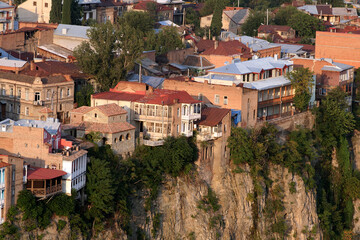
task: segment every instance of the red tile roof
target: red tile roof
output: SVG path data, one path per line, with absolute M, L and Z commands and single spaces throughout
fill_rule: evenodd
M 143 97 L 145 94 L 134 93 L 122 92 L 100 92 L 102 93 L 97 93 L 92 95 L 92 98 L 97 99 L 118 100 L 116 101 L 135 101 Z
M 86 132 L 91 132 L 91 131 L 95 132 L 106 133 L 117 133 L 132 130 L 136 128 L 128 122 L 110 123 L 108 124 L 104 123 L 84 122 L 83 122 L 78 125 L 78 128 L 81 128 L 86 130 Z
M 34 63 L 35 65 L 38 69 L 31 70 L 29 69 L 21 72 L 25 74 L 32 76 L 47 76 L 55 74 L 69 75 L 76 78 L 88 78 L 90 77 L 86 74 L 82 73 L 80 69 L 76 64 L 56 61 L 46 61 L 44 62 L 40 62 Z
M 46 168 L 42 168 L 31 166 L 29 165 L 27 173 L 29 173 L 28 174 L 27 178 L 30 180 L 38 180 L 53 179 L 67 174 L 66 172 L 59 170 L 50 169 Z
M 12 165 L 4 162 L 0 162 L 0 168 L 2 168 L 7 167 Z
M 144 1 L 137 3 L 133 8 L 133 9 L 140 10 L 148 11 L 148 3 L 153 4 L 156 6 L 156 10 L 159 11 L 169 11 L 173 10 L 171 8 L 166 6 L 153 1 Z
M 218 108 L 210 108 L 210 107 L 202 110 L 201 115 L 201 119 L 197 124 L 201 125 L 210 126 L 215 126 L 219 124 L 227 114 L 231 111 L 230 109 Z
M 151 104 L 155 104 L 172 105 L 177 101 L 180 103 L 200 103 L 201 101 L 196 100 L 189 95 L 186 91 L 179 91 L 163 89 L 157 89 L 152 93 L 150 93 L 140 99 L 135 101 L 135 102 Z
M 94 108 L 87 106 L 83 106 L 78 108 L 77 108 L 70 111 L 70 112 L 79 113 L 83 113 L 83 114 L 88 112 L 92 110 Z
M 123 114 L 127 114 L 127 111 L 118 105 L 114 103 L 110 104 L 107 104 L 94 107 L 98 109 L 107 116 L 110 116 Z
M 202 54 L 205 55 L 218 55 L 227 56 L 238 55 L 244 53 L 250 53 L 250 49 L 245 45 L 239 41 L 233 40 L 229 41 L 220 41 L 219 40 L 218 45 L 215 49 L 215 41 L 212 41 L 213 45 L 205 50 Z
M 198 48 L 198 52 L 202 52 L 208 49 L 213 47 L 214 46 L 214 42 L 213 40 L 205 39 L 200 39 L 199 41 L 195 43 L 196 47 Z
M 276 31 L 290 31 L 291 27 L 290 26 L 274 25 L 262 25 L 258 28 L 258 32 L 267 33 L 272 33 Z

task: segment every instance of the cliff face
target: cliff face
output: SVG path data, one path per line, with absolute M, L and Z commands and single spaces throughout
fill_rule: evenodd
M 206 163 L 211 165 L 211 173 L 200 170 L 210 167 L 199 166 L 199 170 L 197 174 L 176 179 L 169 179 L 163 186 L 155 203 L 153 213 L 148 215 L 138 207 L 144 202 L 137 202 L 133 211 L 134 225 L 142 228 L 147 235 L 157 239 L 252 239 L 251 230 L 254 226 L 253 202 L 251 198 L 254 186 L 247 166 L 243 166 L 243 172 L 235 173 L 224 163 Z M 263 194 L 258 196 L 257 207 L 258 220 L 256 222 L 257 236 L 263 239 L 270 239 L 278 233 L 273 233 L 265 215 L 265 208 L 268 203 L 270 194 L 275 186 L 281 186 L 283 197 L 282 199 L 284 210 L 280 213 L 286 224 L 286 239 L 306 239 L 311 236 L 315 239 L 321 239 L 322 235 L 318 228 L 319 222 L 316 211 L 315 193 L 305 191 L 304 183 L 299 176 L 293 176 L 288 170 L 278 166 L 270 166 L 270 172 L 269 177 L 273 183 L 271 189 L 266 189 L 263 185 Z M 201 201 L 207 196 L 209 187 L 215 192 L 219 201 L 220 209 L 216 211 L 210 207 L 204 210 Z M 155 214 L 161 214 L 159 227 L 155 234 L 153 230 Z M 292 181 L 294 185 L 290 191 Z

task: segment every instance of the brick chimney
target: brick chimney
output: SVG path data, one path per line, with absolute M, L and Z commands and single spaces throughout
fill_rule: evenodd
M 32 60 L 30 64 L 30 69 L 31 71 L 35 70 L 35 66 L 36 68 L 34 61 Z

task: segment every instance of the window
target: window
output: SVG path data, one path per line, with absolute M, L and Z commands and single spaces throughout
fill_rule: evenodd
M 275 91 L 275 97 L 273 98 L 280 98 L 280 88 L 276 88 Z
M 28 116 L 29 114 L 29 107 L 25 107 L 25 115 Z
M 70 96 L 71 94 L 71 89 L 69 87 L 67 90 L 67 96 Z
M 6 92 L 5 85 L 1 85 L 1 94 L 5 96 L 6 94 Z
M 115 138 L 114 141 L 114 143 L 117 143 L 117 138 Z
M 130 133 L 127 133 L 126 138 L 126 140 L 130 140 L 131 138 Z
M 9 104 L 9 112 L 13 112 L 13 104 L 11 104 L 13 103 Z
M 25 89 L 25 100 L 29 100 L 29 89 Z
M 60 99 L 64 98 L 63 97 L 63 89 L 60 89 Z
M 21 98 L 21 88 L 18 89 L 17 97 L 20 98 Z
M 15 181 L 15 168 L 13 168 L 12 175 L 12 181 Z
M 119 138 L 119 141 L 124 141 L 124 138 L 122 134 Z
M 59 109 L 61 112 L 63 108 L 63 104 L 59 104 Z
M 33 3 L 33 6 L 37 6 L 37 2 L 35 0 Z
M 34 101 L 39 101 L 40 99 L 40 92 L 35 92 Z
M 14 93 L 14 89 L 11 85 L 10 90 L 10 97 L 13 97 Z
M 47 90 L 46 99 L 50 99 L 51 95 L 51 90 Z
M 226 105 L 228 104 L 228 97 L 226 96 L 224 96 L 224 101 L 223 99 L 224 105 Z
M 260 90 L 258 93 L 258 102 L 261 102 L 263 100 L 262 97 L 262 93 Z
M 215 94 L 215 97 L 214 102 L 217 104 L 219 104 L 219 95 Z
M 179 133 L 179 125 L 177 125 L 177 133 Z
M 95 112 L 94 117 L 97 118 L 97 113 L 96 114 Z
M 19 113 L 20 115 L 20 105 L 17 105 L 16 109 L 18 110 L 16 111 L 18 115 Z
M 48 6 L 48 3 L 45 3 L 45 8 L 49 7 Z
M 180 114 L 180 108 L 177 108 L 177 115 L 179 118 Z

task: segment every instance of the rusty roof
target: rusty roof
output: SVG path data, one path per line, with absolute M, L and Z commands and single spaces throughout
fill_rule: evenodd
M 45 168 L 41 168 L 29 165 L 27 173 L 29 173 L 28 174 L 27 178 L 30 180 L 44 180 L 53 179 L 67 174 L 66 172 L 59 170 Z
M 220 108 L 215 108 L 210 107 L 203 109 L 201 113 L 201 119 L 197 124 L 201 125 L 210 126 L 215 126 L 219 124 L 227 114 L 231 111 L 230 109 Z
M 149 104 L 166 105 L 172 105 L 176 102 L 183 103 L 190 103 L 188 104 L 196 103 L 200 103 L 201 101 L 196 100 L 189 95 L 186 91 L 181 91 L 162 89 L 155 89 L 153 93 L 150 93 L 146 95 L 142 98 L 138 100 L 136 100 L 136 102 Z
M 135 129 L 135 127 L 129 123 L 128 122 L 108 123 L 103 123 L 85 122 L 81 122 L 78 126 L 78 128 L 81 128 L 86 130 L 86 132 L 91 132 L 110 133 L 115 133 L 127 131 Z
M 238 55 L 244 53 L 250 53 L 250 49 L 244 44 L 239 41 L 235 40 L 232 40 L 228 41 L 219 41 L 217 42 L 218 46 L 216 48 L 215 45 L 215 41 L 212 41 L 213 44 L 204 50 L 203 55 L 218 55 L 227 56 Z

